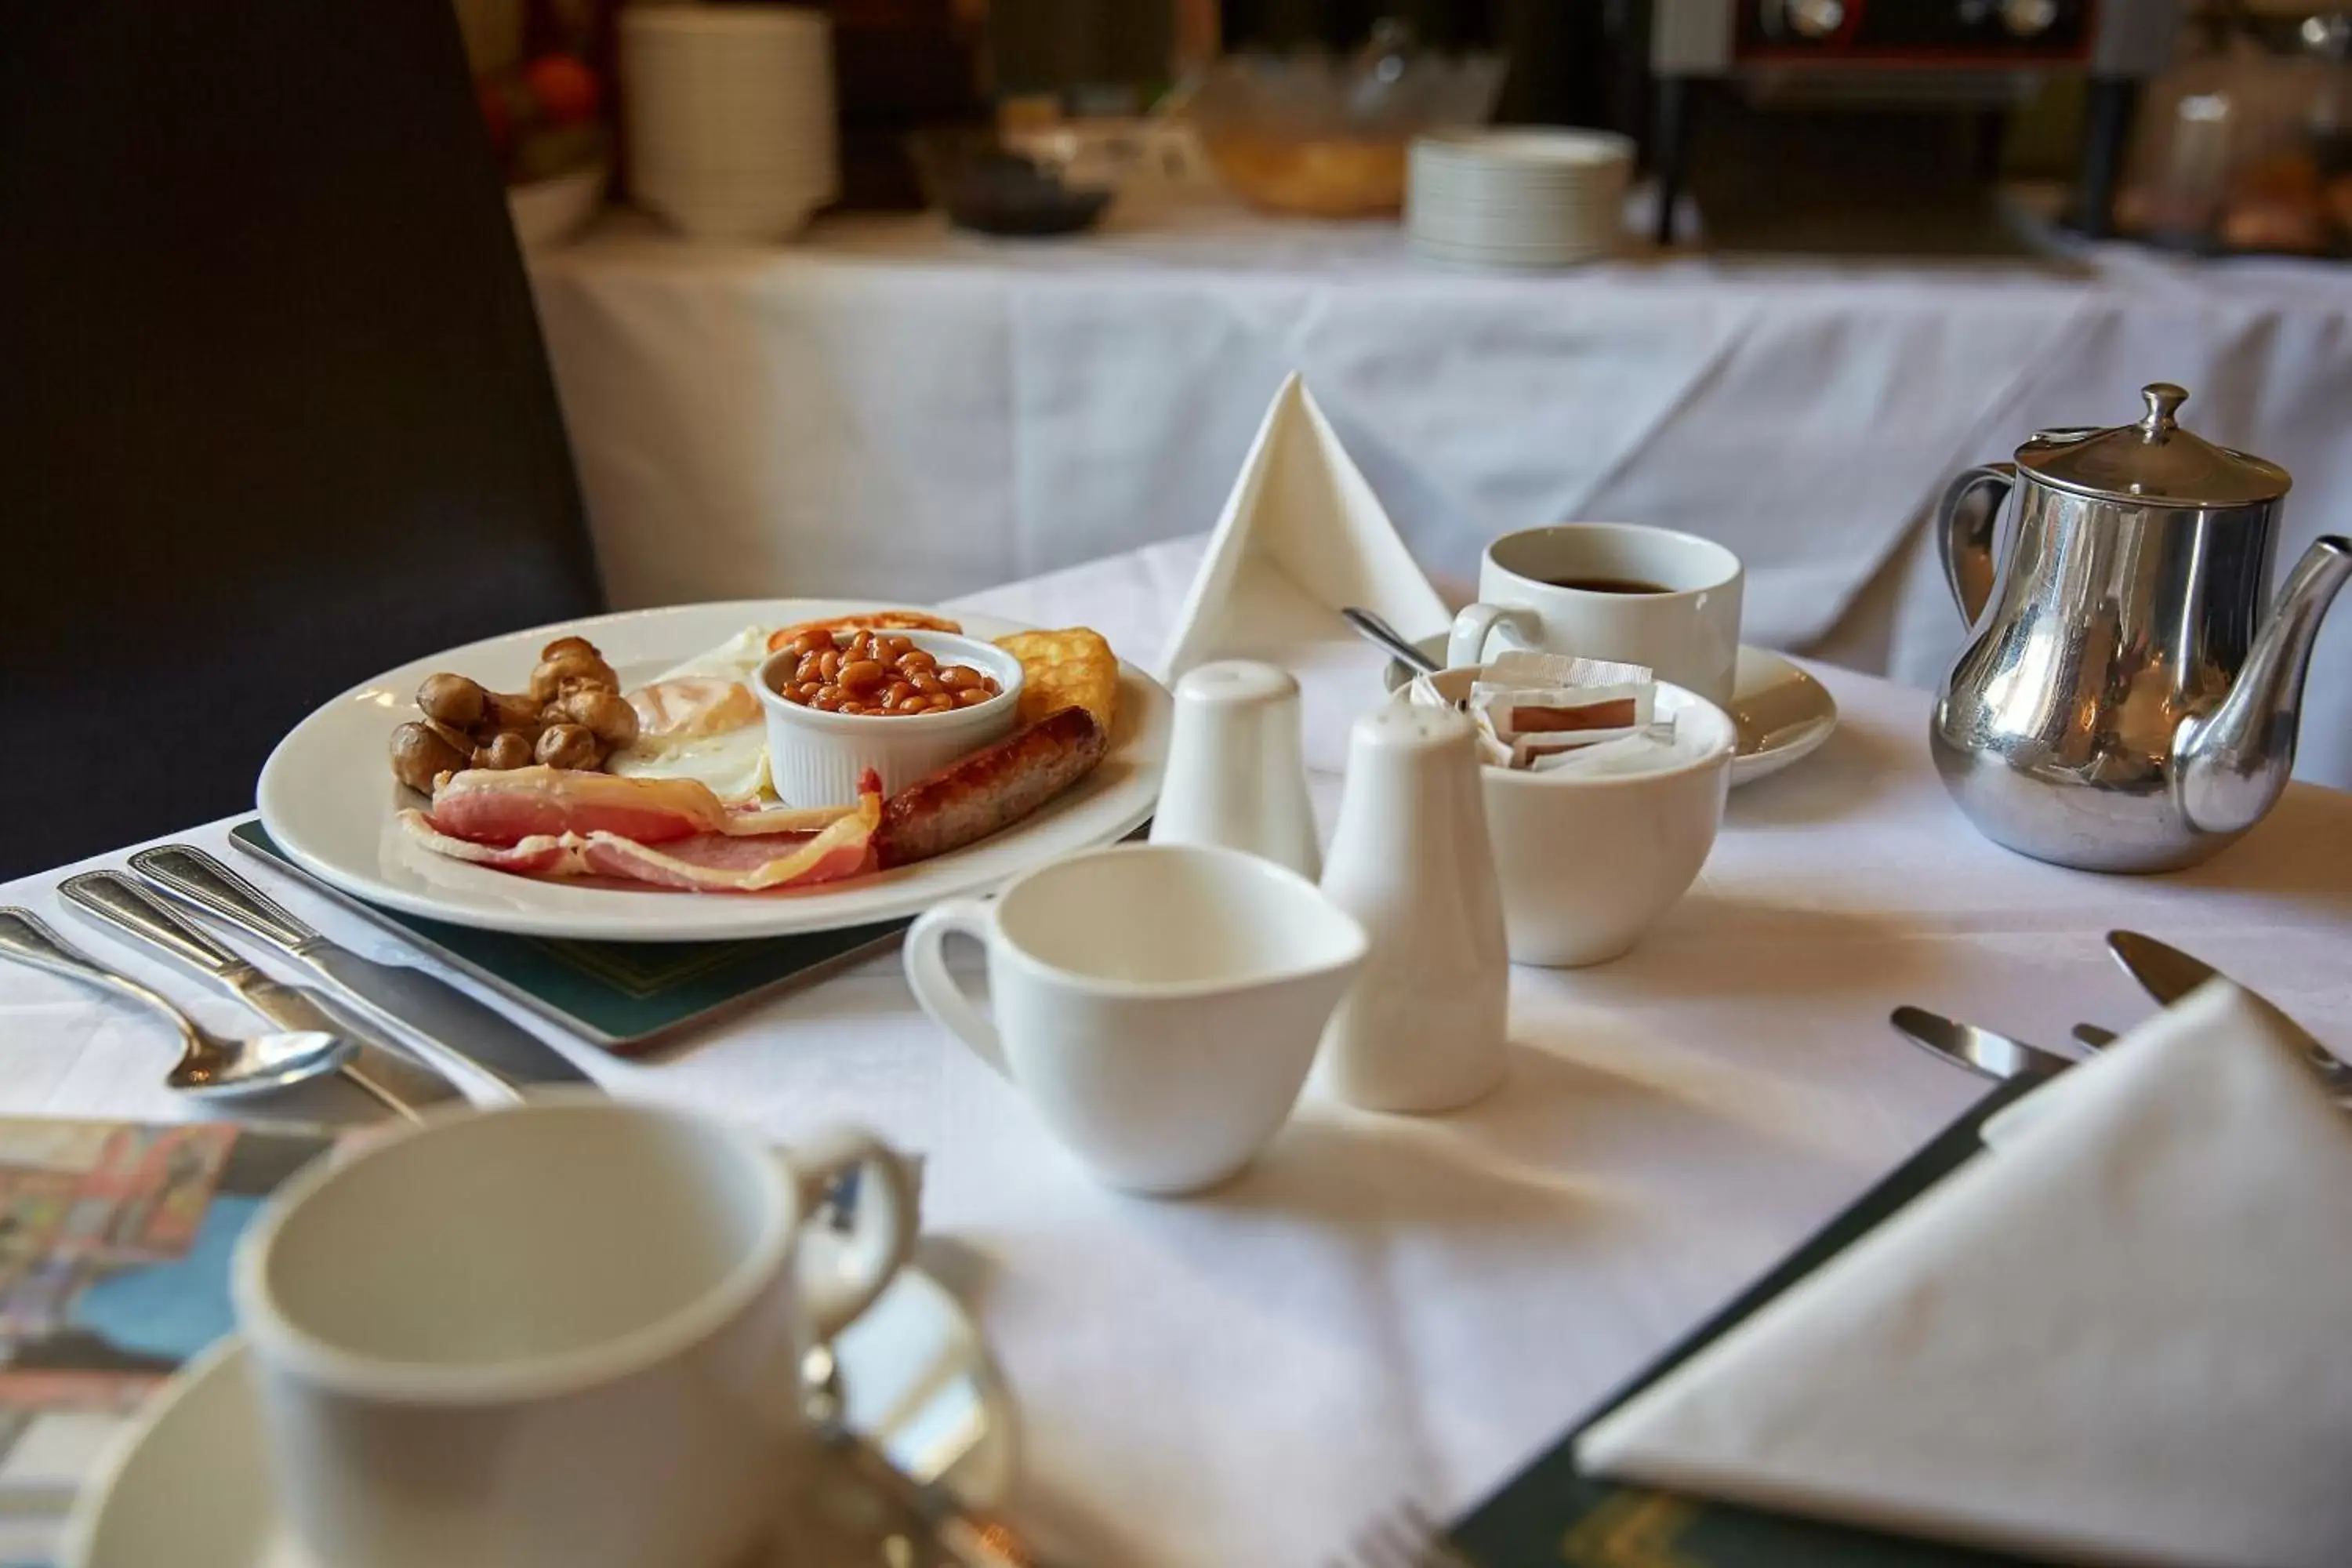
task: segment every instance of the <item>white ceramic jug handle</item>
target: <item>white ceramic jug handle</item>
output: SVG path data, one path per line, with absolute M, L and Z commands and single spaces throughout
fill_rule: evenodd
M 1538 614 L 1528 606 L 1493 605 L 1482 602 L 1468 605 L 1456 616 L 1449 638 L 1446 663 L 1449 668 L 1487 663 L 1485 650 L 1490 633 L 1497 634 L 1507 651 L 1542 651 L 1536 639 L 1541 635 Z
M 943 943 L 950 934 L 967 934 L 985 944 L 993 933 L 993 906 L 979 900 L 961 899 L 945 901 L 925 911 L 914 922 L 903 942 L 903 966 L 910 986 L 919 1005 L 936 1021 L 1001 1073 L 1008 1072 L 996 1028 L 957 984 L 944 959 Z
M 827 1128 L 780 1155 L 797 1190 L 803 1226 L 821 1210 L 834 1182 L 855 1170 L 860 1182 L 850 1232 L 841 1246 L 797 1248 L 799 1286 L 816 1339 L 830 1339 L 863 1313 L 910 1260 L 919 1231 L 918 1184 L 908 1162 L 871 1133 L 855 1128 Z

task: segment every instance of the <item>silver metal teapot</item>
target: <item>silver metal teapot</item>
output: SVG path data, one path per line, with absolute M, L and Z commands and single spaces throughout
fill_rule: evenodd
M 2205 441 L 2177 424 L 2184 389 L 2160 383 L 2145 387 L 2146 416 L 2114 429 L 2043 430 L 2017 450 L 2015 463 L 1981 466 L 1956 479 L 1943 499 L 1937 520 L 1948 575 L 1970 636 L 1938 699 L 1929 736 L 1936 764 L 1958 806 L 1989 838 L 2035 858 L 2100 871 L 2149 872 L 2185 867 L 2217 852 L 2257 822 L 2280 797 L 2292 770 L 2306 668 L 2320 619 L 2352 572 L 2352 540 L 2321 537 L 2294 567 L 2265 619 L 2274 542 L 2290 475 L 2273 463 Z M 2019 496 L 2004 553 L 1994 549 L 2000 502 L 2014 487 Z

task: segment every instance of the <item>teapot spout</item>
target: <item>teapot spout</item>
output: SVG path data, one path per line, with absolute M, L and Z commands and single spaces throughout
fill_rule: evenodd
M 2314 543 L 2289 574 L 2271 616 L 2220 707 L 2182 721 L 2176 736 L 2174 785 L 2182 812 L 2196 829 L 2210 834 L 2233 834 L 2250 827 L 2277 802 L 2292 772 L 2305 677 L 2317 630 L 2333 599 L 2352 575 L 2352 539 L 2326 535 Z

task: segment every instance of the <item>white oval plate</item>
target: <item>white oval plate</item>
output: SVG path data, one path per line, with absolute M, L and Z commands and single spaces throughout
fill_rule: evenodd
M 192 1362 L 148 1403 L 138 1425 L 117 1440 L 77 1502 L 60 1557 L 69 1568 L 319 1568 L 295 1542 L 274 1493 L 244 1340 L 231 1333 Z M 943 1484 L 971 1506 L 994 1507 L 1010 1489 L 1017 1468 L 1017 1412 L 975 1326 L 952 1296 L 927 1275 L 910 1268 L 834 1343 L 845 1394 L 845 1421 L 917 1481 Z
M 1835 730 L 1838 717 L 1835 700 L 1815 678 L 1779 652 L 1743 644 L 1738 650 L 1734 692 L 1727 708 L 1738 737 L 1728 782 L 1734 788 L 1780 772 L 1819 749 Z M 1391 658 L 1382 674 L 1386 688 L 1392 692 L 1411 678 L 1412 672 L 1401 660 Z M 1446 636 L 1442 633 L 1415 644 L 1433 659 L 1444 660 Z
M 431 672 L 460 672 L 499 690 L 523 689 L 541 647 L 560 635 L 588 637 L 629 685 L 646 680 L 756 625 L 766 628 L 880 607 L 871 601 L 769 600 L 697 605 L 612 614 L 497 637 L 411 662 L 330 700 L 298 725 L 274 750 L 261 773 L 257 799 L 264 827 L 298 865 L 355 897 L 389 909 L 458 925 L 570 939 L 653 942 L 726 940 L 830 930 L 910 916 L 945 898 L 983 890 L 1036 865 L 1121 837 L 1149 818 L 1157 798 L 1172 718 L 1172 700 L 1152 678 L 1122 662 L 1118 714 L 1105 761 L 1085 779 L 1022 822 L 956 853 L 837 885 L 757 894 L 698 893 L 544 881 L 438 857 L 409 841 L 396 821 L 396 809 L 417 799 L 391 778 L 387 758 L 390 731 L 414 715 L 414 691 Z M 955 614 L 971 636 L 992 638 L 1024 627 L 995 616 Z

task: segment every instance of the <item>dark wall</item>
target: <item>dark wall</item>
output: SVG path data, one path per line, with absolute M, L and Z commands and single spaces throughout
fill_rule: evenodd
M 448 5 L 427 0 L 0 1 L 0 874 L 52 863 L 250 807 L 256 773 L 277 739 L 314 705 L 390 665 L 457 642 L 590 608 L 598 596 L 576 485 L 528 291 Z

